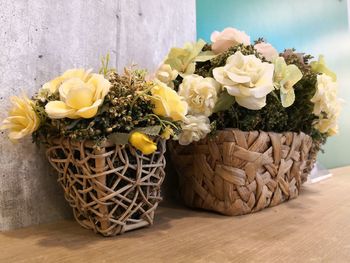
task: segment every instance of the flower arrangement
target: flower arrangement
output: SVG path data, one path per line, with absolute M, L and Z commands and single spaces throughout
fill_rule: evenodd
M 188 43 L 182 48 L 172 48 L 155 75 L 157 79 L 175 90 L 186 102 L 188 106 L 188 114 L 180 123 L 181 131 L 178 137 L 180 144 L 187 145 L 225 128 L 237 128 L 244 131 L 258 130 L 280 132 L 292 131 L 297 132 L 303 132 L 311 136 L 316 144 L 320 145 L 324 143 L 327 137 L 336 134 L 338 130 L 337 120 L 340 110 L 340 102 L 337 96 L 337 87 L 336 76 L 325 64 L 324 57 L 320 56 L 318 61 L 312 61 L 312 56 L 297 52 L 293 49 L 287 49 L 281 54 L 270 44 L 259 38 L 251 44 L 250 37 L 245 33 L 233 28 L 227 28 L 220 32 L 214 31 L 211 36 L 211 43 L 206 43 L 202 40 L 192 43 Z
M 64 137 L 80 141 L 85 140 L 93 140 L 97 145 L 107 139 L 117 144 L 125 144 L 130 143 L 144 154 L 151 154 L 158 148 L 151 137 L 159 136 L 164 139 L 168 139 L 177 133 L 179 126 L 176 122 L 184 120 L 188 107 L 181 97 L 171 88 L 158 81 L 146 81 L 146 71 L 135 69 L 125 69 L 124 74 L 120 75 L 114 70 L 108 68 L 109 55 L 103 58 L 103 65 L 98 74 L 86 69 L 71 69 L 66 71 L 61 75 L 44 84 L 31 100 L 25 94 L 21 97 L 11 97 L 13 108 L 9 111 L 9 115 L 3 122 L 0 129 L 9 130 L 8 136 L 12 141 L 16 141 L 28 135 L 32 135 L 34 143 L 44 143 L 53 138 Z
M 125 69 L 123 74 L 118 74 L 115 70 L 108 67 L 109 56 L 102 58 L 102 67 L 98 73 L 79 68 L 67 70 L 63 74 L 44 84 L 31 99 L 24 95 L 11 98 L 13 106 L 0 128 L 8 131 L 9 139 L 15 142 L 31 134 L 34 142 L 45 146 L 47 159 L 58 174 L 58 181 L 64 192 L 64 196 L 72 208 L 75 219 L 83 227 L 106 236 L 114 236 L 130 230 L 152 225 L 156 208 L 161 200 L 160 188 L 165 176 L 165 162 L 166 141 L 179 133 L 180 125 L 187 114 L 187 103 L 172 88 L 157 80 L 147 80 L 146 71 L 133 68 Z

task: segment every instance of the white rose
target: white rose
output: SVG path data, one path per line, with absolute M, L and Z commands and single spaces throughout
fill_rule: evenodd
M 158 69 L 154 77 L 168 86 L 172 88 L 174 88 L 174 85 L 173 80 L 175 80 L 178 75 L 178 74 L 177 70 L 170 68 L 172 67 L 168 64 L 162 64 Z
M 239 44 L 250 45 L 250 38 L 245 32 L 237 30 L 238 29 L 232 28 L 225 28 L 222 32 L 214 31 L 211 35 L 212 47 L 212 51 L 216 54 L 223 52 L 227 50 L 231 47 Z
M 254 45 L 254 47 L 267 61 L 271 62 L 276 58 L 280 55 L 279 54 L 278 52 L 271 44 L 263 42 L 257 43 L 259 44 Z
M 225 66 L 216 68 L 213 71 L 214 78 L 226 88 L 228 93 L 233 96 L 238 104 L 248 109 L 254 110 L 258 110 L 262 108 L 266 105 L 266 95 L 270 93 L 273 89 L 273 77 L 274 67 L 272 64 L 264 62 L 252 55 L 245 56 L 239 51 L 227 59 Z
M 182 83 L 179 87 L 178 95 L 184 97 L 189 107 L 189 114 L 201 114 L 206 116 L 210 116 L 215 105 L 217 100 L 217 93 L 220 88 L 220 84 L 212 78 L 208 77 L 204 78 L 198 75 L 193 74 L 185 77 Z
M 181 133 L 178 135 L 179 143 L 182 145 L 187 145 L 193 142 L 194 141 L 198 141 L 206 137 L 207 134 L 210 133 L 211 129 L 210 122 L 208 117 L 202 115 L 196 116 L 188 115 L 185 119 L 181 124 L 181 129 L 182 129 Z
M 315 128 L 319 130 L 320 132 L 325 133 L 332 135 L 336 134 L 338 129 L 337 120 L 339 116 L 340 112 L 340 100 L 337 98 L 338 84 L 335 80 L 334 82 L 331 77 L 325 74 L 317 75 L 317 88 L 315 94 L 311 100 L 314 104 L 314 108 L 313 113 L 320 118 L 315 122 Z

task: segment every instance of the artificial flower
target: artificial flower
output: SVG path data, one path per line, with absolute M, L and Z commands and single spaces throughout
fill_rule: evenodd
M 0 127 L 1 130 L 9 130 L 8 136 L 10 140 L 15 141 L 33 133 L 33 132 L 37 130 L 40 124 L 40 120 L 36 113 L 34 109 L 34 102 L 28 99 L 24 94 L 22 98 L 15 96 L 11 97 L 11 102 L 13 105 L 9 112 L 9 116 L 3 121 Z
M 187 145 L 193 142 L 194 141 L 198 141 L 206 137 L 208 133 L 210 133 L 211 129 L 210 122 L 209 118 L 203 115 L 194 116 L 192 115 L 188 115 L 185 120 L 181 123 L 181 132 L 178 136 L 179 144 L 183 145 Z
M 212 48 L 213 52 L 216 54 L 221 53 L 227 50 L 231 47 L 239 44 L 250 45 L 250 38 L 245 32 L 237 30 L 238 29 L 232 28 L 226 28 L 221 32 L 215 31 L 211 34 Z
M 317 88 L 315 93 L 311 101 L 314 105 L 313 113 L 320 118 L 315 122 L 315 128 L 319 130 L 322 133 L 327 133 L 328 135 L 332 135 L 336 134 L 338 129 L 337 122 L 340 112 L 340 102 L 337 97 L 338 83 L 329 76 L 325 74 L 317 75 Z
M 240 105 L 248 109 L 254 110 L 258 110 L 262 108 L 266 105 L 266 95 L 270 93 L 273 89 L 273 75 L 274 67 L 271 63 L 264 62 L 252 55 L 245 56 L 239 51 L 227 58 L 226 66 L 214 68 L 213 72 L 214 78 L 225 88 L 230 95 L 235 97 L 236 102 Z
M 91 70 L 85 71 L 87 70 L 79 68 L 77 69 L 71 69 L 64 72 L 61 76 L 57 77 L 43 85 L 41 90 L 46 91 L 48 91 L 50 95 L 51 94 L 55 93 L 59 88 L 60 86 L 65 80 L 73 78 L 77 78 L 83 81 L 83 82 L 87 82 L 90 77 L 91 77 L 91 73 L 90 75 Z
M 274 60 L 274 84 L 275 88 L 280 90 L 280 94 L 281 102 L 283 107 L 289 107 L 294 103 L 295 99 L 295 95 L 293 86 L 302 78 L 302 73 L 296 65 L 292 64 L 287 65 L 283 57 L 279 57 Z
M 173 80 L 175 80 L 178 75 L 178 74 L 177 70 L 170 68 L 172 67 L 168 64 L 162 64 L 158 69 L 156 72 L 155 77 L 158 80 L 162 82 L 168 86 L 172 88 L 174 88 L 174 85 Z
M 130 136 L 129 141 L 133 147 L 134 147 L 139 150 L 144 154 L 147 155 L 152 153 L 156 151 L 157 150 L 157 146 L 156 143 L 151 140 L 150 137 L 140 132 L 133 132 Z
M 255 44 L 254 47 L 267 61 L 271 62 L 278 57 L 279 54 L 277 50 L 269 43 L 263 42 L 262 42 Z
M 151 95 L 151 100 L 154 105 L 153 112 L 157 115 L 164 117 L 168 117 L 175 121 L 183 120 L 187 114 L 187 110 L 188 106 L 183 97 L 179 96 L 175 91 L 163 83 L 155 80 L 155 84 L 151 90 L 152 97 Z
M 73 73 L 72 78 L 68 78 L 60 85 L 59 89 L 60 101 L 49 101 L 45 107 L 45 110 L 49 117 L 53 119 L 58 119 L 67 117 L 72 119 L 83 118 L 92 118 L 97 114 L 98 108 L 103 102 L 104 98 L 109 91 L 110 83 L 103 75 L 97 74 L 92 74 L 91 77 L 85 79 L 81 77 L 75 77 Z
M 160 137 L 166 140 L 169 140 L 172 135 L 173 137 L 174 133 L 174 132 L 172 128 L 169 125 L 165 127 L 164 130 L 160 136 L 162 136 Z
M 194 74 L 184 77 L 183 81 L 179 88 L 178 94 L 183 97 L 184 97 L 188 105 L 188 109 L 190 114 L 199 114 L 207 116 L 211 115 L 217 100 L 217 94 L 221 86 L 215 79 L 208 77 L 204 78 L 201 76 Z
M 206 43 L 202 40 L 201 39 L 194 43 L 186 43 L 183 48 L 172 48 L 169 53 L 164 63 L 170 65 L 172 69 L 174 69 L 178 71 L 181 76 L 185 76 L 185 75 L 194 73 L 195 69 L 195 60 L 202 50 L 202 49 Z
M 320 55 L 318 61 L 314 61 L 310 63 L 312 70 L 317 73 L 325 74 L 331 77 L 333 81 L 336 81 L 337 78 L 335 73 L 328 68 L 325 63 L 325 60 L 323 55 Z

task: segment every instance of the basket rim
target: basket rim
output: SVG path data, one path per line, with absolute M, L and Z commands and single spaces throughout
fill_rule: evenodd
M 69 144 L 74 146 L 78 146 L 82 144 L 86 147 L 89 148 L 102 147 L 108 147 L 119 146 L 128 145 L 126 144 L 117 144 L 113 142 L 110 139 L 102 140 L 99 144 L 95 143 L 98 141 L 94 140 L 87 139 L 81 140 L 73 139 L 65 137 L 61 136 L 63 137 L 56 137 L 50 138 L 46 141 L 50 144 L 64 144 L 62 145 L 66 146 Z M 161 141 L 165 141 L 165 139 L 164 139 L 159 136 L 154 136 L 157 140 Z M 128 143 L 128 144 L 132 145 L 129 143 Z
M 251 132 L 262 132 L 266 133 L 283 134 L 290 133 L 303 134 L 308 136 L 311 137 L 311 136 L 306 133 L 302 131 L 284 131 L 280 132 L 272 131 L 258 130 L 247 130 L 247 131 L 239 129 L 240 128 L 223 128 L 225 129 L 220 129 L 216 130 L 216 133 L 221 133 L 227 131 L 233 131 L 235 130 L 246 133 Z

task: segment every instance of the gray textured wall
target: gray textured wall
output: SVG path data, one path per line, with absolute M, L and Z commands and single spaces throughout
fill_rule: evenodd
M 0 0 L 0 120 L 6 117 L 6 112 L 10 105 L 8 99 L 11 95 L 18 94 L 23 90 L 29 95 L 33 94 L 42 84 L 71 67 L 93 67 L 96 71 L 99 66 L 99 57 L 109 51 L 112 57 L 112 64 L 120 70 L 126 65 L 133 63 L 154 70 L 171 46 L 181 45 L 187 40 L 195 40 L 195 0 L 109 0 L 74 0 L 68 1 L 46 0 Z M 29 138 L 15 145 L 11 144 L 2 132 L 0 139 L 0 231 L 20 227 L 52 221 L 70 216 L 70 210 L 66 205 L 61 191 L 58 187 L 54 173 L 48 166 L 43 153 L 34 146 Z

